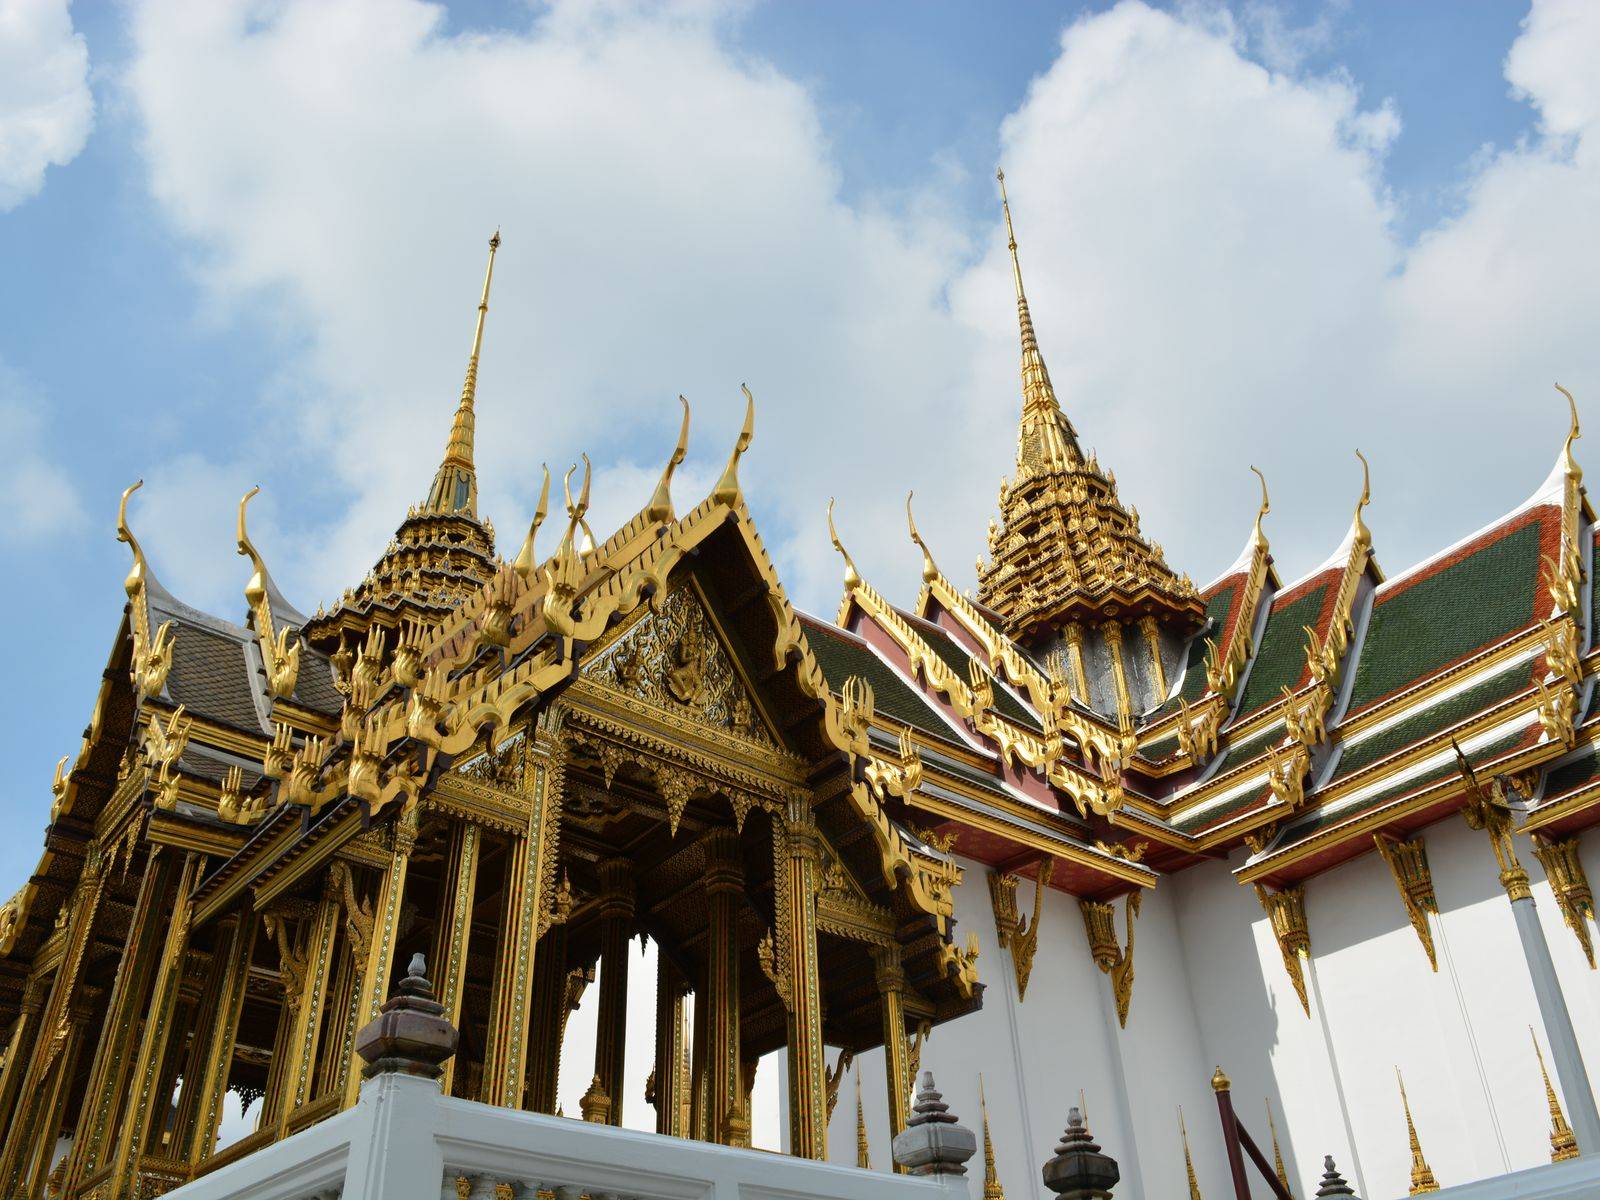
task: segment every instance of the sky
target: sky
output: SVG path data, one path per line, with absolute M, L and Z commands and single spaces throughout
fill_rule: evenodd
M 947 574 L 966 584 L 1013 455 L 1019 398 L 1015 312 L 993 172 L 1004 163 L 1038 335 L 1063 405 L 1175 566 L 1203 585 L 1236 557 L 1255 514 L 1255 464 L 1273 487 L 1266 529 L 1286 579 L 1310 570 L 1339 544 L 1361 483 L 1355 448 L 1371 459 L 1376 558 L 1396 572 L 1514 508 L 1548 473 L 1567 425 L 1557 380 L 1591 413 L 1600 391 L 1600 75 L 1600 6 L 1584 0 L 1388 4 L 1377 0 L 975 5 L 951 2 L 426 4 L 416 0 L 0 1 L 0 555 L 0 620 L 10 636 L 0 736 L 0 897 L 20 884 L 38 856 L 55 759 L 75 751 L 118 623 L 127 555 L 113 534 L 117 494 L 142 477 L 130 518 L 164 584 L 187 602 L 242 620 L 247 564 L 233 553 L 233 512 L 253 484 L 252 533 L 289 598 L 309 612 L 361 577 L 438 464 L 465 365 L 488 233 L 503 230 L 478 391 L 481 504 L 513 551 L 534 504 L 540 465 L 595 459 L 596 532 L 642 505 L 672 443 L 681 391 L 695 411 L 680 508 L 703 497 L 737 434 L 743 381 L 757 396 L 756 437 L 741 475 L 767 544 L 796 602 L 829 614 L 841 585 L 821 517 L 832 495 L 845 544 L 880 591 L 909 602 L 919 581 L 901 506 L 915 488 L 919 522 Z

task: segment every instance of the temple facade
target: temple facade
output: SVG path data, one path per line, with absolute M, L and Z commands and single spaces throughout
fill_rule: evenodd
M 0 1196 L 157 1196 L 317 1124 L 357 1102 L 356 1039 L 419 952 L 460 1043 L 440 1082 L 447 1097 L 554 1114 L 569 1017 L 593 1004 L 598 1034 L 577 1121 L 652 1126 L 659 1135 L 749 1146 L 757 1062 L 781 1063 L 785 1152 L 889 1171 L 919 1066 L 932 1067 L 956 1111 L 984 1117 L 985 1197 L 1028 1195 L 1072 1104 L 1122 1164 L 1121 1197 L 1230 1196 L 1236 1176 L 1213 1096 L 1226 1091 L 1287 1190 L 1306 1197 L 1331 1152 L 1362 1197 L 1399 1197 L 1600 1150 L 1600 1120 L 1584 1063 L 1600 1064 L 1600 997 L 1587 870 L 1600 850 L 1600 732 L 1593 515 L 1575 457 L 1577 406 L 1549 477 L 1501 520 L 1422 563 L 1386 576 L 1365 520 L 1365 463 L 1348 535 L 1302 580 L 1281 580 L 1270 552 L 1267 488 L 1237 563 L 1203 588 L 1169 565 L 1057 401 L 1034 329 L 1007 205 L 1021 341 L 1022 409 L 1014 474 L 1003 485 L 974 594 L 952 584 L 906 510 L 923 562 L 915 603 L 900 606 L 860 575 L 848 551 L 848 513 L 828 514 L 845 588 L 832 620 L 791 605 L 744 500 L 739 465 L 754 433 L 754 400 L 713 491 L 680 513 L 671 482 L 686 453 L 690 412 L 653 492 L 619 530 L 589 528 L 589 465 L 565 472 L 553 520 L 548 471 L 532 526 L 508 559 L 476 504 L 477 373 L 498 238 L 493 238 L 465 379 L 438 471 L 377 562 L 334 603 L 307 617 L 281 596 L 238 508 L 244 606 L 229 617 L 198 612 L 161 587 L 134 531 L 130 487 L 116 526 L 131 555 L 125 603 L 80 749 L 57 768 L 39 865 L 0 912 Z M 655 1021 L 627 1020 L 632 939 L 655 946 Z M 624 1086 L 628 1045 L 655 1063 L 643 1095 Z M 218 1144 L 228 1094 L 243 1104 L 251 1132 Z

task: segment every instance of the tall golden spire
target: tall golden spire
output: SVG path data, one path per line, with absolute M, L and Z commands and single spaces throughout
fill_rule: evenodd
M 1537 1037 L 1530 1025 L 1529 1032 L 1534 1044 L 1545 1091 L 1551 1126 L 1550 1138 L 1552 1163 L 1578 1157 L 1579 1152 L 1572 1129 L 1565 1118 L 1550 1079 Z
M 996 1160 L 990 1128 L 982 1075 L 980 1074 L 980 1104 L 982 1116 L 982 1128 L 984 1144 L 984 1167 L 983 1200 L 1005 1200 L 1003 1189 L 997 1174 Z
M 1192 1159 L 1181 1106 L 1178 1111 L 1180 1127 L 1187 1177 L 1189 1193 L 1189 1200 L 1203 1200 Z
M 475 398 L 479 360 L 488 305 L 495 255 L 502 239 L 497 230 L 489 241 L 489 255 L 471 350 L 458 406 L 453 421 L 443 461 L 436 474 L 426 507 L 435 512 L 457 512 L 476 517 L 477 488 L 474 461 L 475 417 Z
M 856 1106 L 856 1131 L 857 1167 L 861 1169 L 871 1169 L 870 1152 L 865 1123 L 861 1092 L 861 1084 L 860 1067 L 858 1063 L 855 1074 Z
M 1439 1186 L 1424 1156 L 1412 1116 L 1402 1076 L 1398 1067 L 1396 1069 L 1407 1127 L 1411 1157 L 1411 1181 L 1409 1194 L 1414 1195 L 1439 1191 Z
M 1281 1151 L 1270 1100 L 1266 1105 L 1273 1152 L 1275 1173 L 1278 1181 L 1286 1193 L 1292 1194 L 1292 1189 L 1288 1179 L 1284 1162 Z
M 1001 192 L 1017 301 L 1021 341 L 1021 372 L 1023 396 L 1023 409 L 1016 464 L 1021 474 L 1043 470 L 1060 469 L 1081 464 L 1082 456 L 1074 430 L 1059 405 L 1037 341 L 1023 284 L 1016 239 L 1002 170 L 997 170 L 997 177 Z

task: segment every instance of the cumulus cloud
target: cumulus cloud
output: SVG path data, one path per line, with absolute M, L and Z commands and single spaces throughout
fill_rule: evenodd
M 84 516 L 75 485 L 44 445 L 41 394 L 18 372 L 0 360 L 0 446 L 6 447 L 6 469 L 0 473 L 0 506 L 7 514 L 7 520 L 0 523 L 0 544 L 22 544 L 76 528 Z
M 540 463 L 596 456 L 600 506 L 619 518 L 643 500 L 676 429 L 679 390 L 697 406 L 684 501 L 719 468 L 740 419 L 739 381 L 749 380 L 761 404 L 745 479 L 793 593 L 830 608 L 839 576 L 819 523 L 827 496 L 838 494 L 841 532 L 864 568 L 900 596 L 915 584 L 900 504 L 907 489 L 946 569 L 965 577 L 1011 457 L 1018 399 L 1014 310 L 999 221 L 975 231 L 953 214 L 946 175 L 911 197 L 844 202 L 822 121 L 808 91 L 760 60 L 727 48 L 728 9 L 558 3 L 509 32 L 452 33 L 438 7 L 415 0 L 189 4 L 151 0 L 135 9 L 129 87 L 141 115 L 152 186 L 223 306 L 274 313 L 297 345 L 265 445 L 330 486 L 339 515 L 298 540 L 301 588 L 328 596 L 373 557 L 438 460 L 463 364 L 487 231 L 504 227 L 479 393 L 483 501 L 511 550 L 531 507 Z M 1459 215 L 1410 246 L 1399 239 L 1383 167 L 1404 115 L 1342 73 L 1308 74 L 1299 64 L 1322 35 L 1202 3 L 1167 13 L 1130 0 L 1065 28 L 1058 57 L 999 131 L 1034 313 L 1059 394 L 1176 565 L 1203 580 L 1234 556 L 1254 510 L 1253 461 L 1273 480 L 1272 538 L 1288 574 L 1319 561 L 1340 538 L 1358 487 L 1355 446 L 1374 458 L 1378 555 L 1396 568 L 1509 507 L 1544 474 L 1563 426 L 1549 378 L 1583 389 L 1600 364 L 1578 321 L 1595 310 L 1595 59 L 1600 11 L 1577 0 L 1539 0 L 1507 61 L 1508 81 L 1542 116 L 1536 136 L 1476 160 Z
M 83 37 L 74 31 L 66 0 L 0 0 L 0 213 L 14 208 L 42 190 L 47 167 L 68 164 L 83 148 L 93 123 L 93 102 L 88 85 L 88 51 Z

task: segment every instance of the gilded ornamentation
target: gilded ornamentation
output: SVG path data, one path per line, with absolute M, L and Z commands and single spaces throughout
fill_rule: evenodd
M 1499 879 L 1511 902 L 1532 899 L 1527 872 L 1518 861 L 1512 840 L 1513 816 L 1504 796 L 1505 782 L 1497 777 L 1486 786 L 1481 783 L 1459 746 L 1452 741 L 1459 773 L 1464 784 L 1463 799 L 1463 815 L 1469 827 L 1487 832 L 1499 869 Z
M 147 785 L 151 790 L 156 808 L 171 810 L 176 804 L 182 778 L 176 773 L 177 763 L 187 745 L 194 722 L 185 715 L 184 705 L 180 705 L 168 715 L 164 726 L 159 714 L 152 712 L 148 719 L 142 751 L 147 771 Z
M 1016 898 L 1019 877 L 1013 874 L 996 872 L 989 873 L 989 881 L 999 946 L 1010 951 L 1014 966 L 1019 1002 L 1024 1000 L 1037 947 L 1044 894 L 1049 885 L 1055 863 L 1053 858 L 1047 857 L 1039 864 L 1035 884 L 1033 915 L 1031 921 L 1019 914 Z
M 1310 765 L 1310 753 L 1306 745 L 1297 744 L 1274 751 L 1269 763 L 1267 781 L 1275 802 L 1296 811 L 1304 802 L 1305 777 Z
M 826 1120 L 830 1122 L 837 1103 L 840 1085 L 844 1075 L 854 1060 L 854 1052 L 842 1047 L 834 1065 L 826 1070 L 825 1086 L 826 1108 Z
M 356 896 L 354 874 L 349 864 L 341 860 L 335 860 L 330 869 L 330 879 L 337 888 L 345 917 L 347 937 L 356 961 L 364 962 L 367 958 L 376 919 L 373 901 Z
M 275 627 L 269 595 L 270 581 L 265 563 L 248 535 L 246 527 L 246 509 L 249 501 L 261 490 L 255 486 L 239 501 L 237 531 L 238 554 L 249 558 L 253 570 L 244 592 L 251 615 L 272 696 L 285 699 L 293 695 L 298 677 L 301 648 L 298 631 L 286 624 L 281 630 Z
M 1542 731 L 1547 738 L 1569 748 L 1576 743 L 1576 717 L 1578 690 L 1574 687 L 1561 682 L 1553 688 L 1542 679 L 1534 679 L 1539 695 L 1537 715 Z
M 1115 929 L 1115 911 L 1112 902 L 1079 901 L 1092 956 L 1096 966 L 1110 978 L 1119 1024 L 1125 1028 L 1134 979 L 1133 957 L 1136 920 L 1143 895 L 1135 890 L 1127 895 L 1123 904 L 1127 937 L 1125 946 L 1119 944 Z
M 1588 922 L 1596 919 L 1594 897 L 1579 854 L 1579 839 L 1575 836 L 1554 840 L 1535 835 L 1532 839 L 1534 853 L 1544 867 L 1553 895 L 1567 925 L 1577 939 L 1591 968 L 1596 966 L 1595 952 Z
M 1374 841 L 1399 890 L 1410 921 L 1427 955 L 1431 967 L 1436 973 L 1439 968 L 1428 914 L 1439 912 L 1424 843 L 1421 839 L 1403 841 L 1376 834 Z
M 30 882 L 24 884 L 0 909 L 0 959 L 8 956 L 15 947 L 17 937 L 25 924 L 30 906 L 36 891 L 35 885 Z
M 1332 691 L 1324 685 L 1318 683 L 1297 697 L 1286 684 L 1282 689 L 1284 719 L 1288 735 L 1294 742 L 1309 749 L 1327 740 L 1325 718 L 1332 705 Z
M 1216 755 L 1220 728 L 1225 711 L 1223 706 L 1213 703 L 1203 703 L 1197 711 L 1180 697 L 1179 701 L 1180 717 L 1176 730 L 1181 754 L 1197 765 Z
M 173 662 L 172 621 L 165 621 L 152 635 L 147 591 L 148 563 L 140 545 L 127 523 L 127 502 L 132 493 L 143 486 L 140 479 L 123 492 L 119 508 L 117 531 L 118 539 L 129 546 L 134 562 L 124 582 L 124 588 L 129 598 L 132 645 L 130 672 L 135 688 L 142 697 L 153 698 L 161 694 Z
M 1288 976 L 1305 1013 L 1309 1017 L 1309 1002 L 1302 960 L 1309 959 L 1311 946 L 1305 910 L 1305 896 L 1303 884 L 1271 892 L 1257 884 L 1257 896 L 1269 919 Z
M 1549 1076 L 1537 1036 L 1530 1025 L 1529 1031 L 1535 1050 L 1545 1094 L 1550 1123 L 1551 1162 L 1558 1162 L 1577 1158 L 1580 1152 L 1573 1132 L 1565 1117 Z
M 1412 1116 L 1402 1077 L 1397 1066 L 1396 1073 L 1400 1089 L 1408 1136 L 1411 1159 L 1411 1169 L 1409 1195 L 1439 1192 L 1439 1186 L 1424 1156 Z

